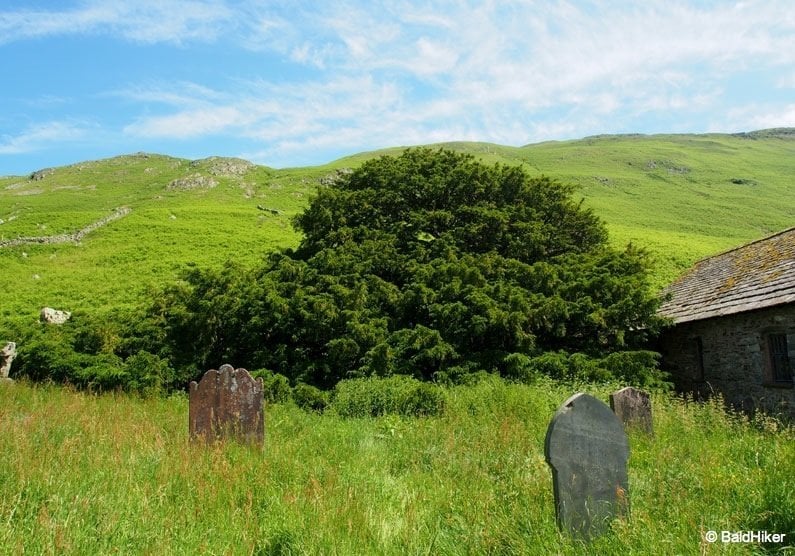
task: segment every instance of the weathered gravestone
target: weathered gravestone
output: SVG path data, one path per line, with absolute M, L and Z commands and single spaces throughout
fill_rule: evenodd
M 609 395 L 610 407 L 626 428 L 637 428 L 649 435 L 653 435 L 653 424 L 651 402 L 649 394 L 647 392 L 631 387 L 626 387 Z
M 627 516 L 629 509 L 629 498 L 627 468 L 629 453 L 628 440 L 621 423 L 606 404 L 588 394 L 578 393 L 565 401 L 555 414 L 548 428 L 545 443 L 545 457 L 552 470 L 557 520 L 560 528 L 586 540 L 599 535 L 608 527 L 613 518 Z
M 231 438 L 245 443 L 262 444 L 264 439 L 263 385 L 262 377 L 254 380 L 246 369 L 234 369 L 231 365 L 225 364 L 218 370 L 208 370 L 199 382 L 190 382 L 189 403 L 189 431 L 192 440 L 199 439 L 209 442 Z

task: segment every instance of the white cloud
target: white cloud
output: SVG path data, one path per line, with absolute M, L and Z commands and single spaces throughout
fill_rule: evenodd
M 712 123 L 713 131 L 743 131 L 783 127 L 795 127 L 795 102 L 781 107 L 772 107 L 768 105 L 752 104 L 732 109 L 727 115 L 724 121 Z
M 413 64 L 409 66 L 417 75 L 429 75 L 438 74 L 451 71 L 454 67 L 458 59 L 458 55 L 454 48 L 436 41 L 423 37 L 416 41 L 416 47 L 417 53 Z
M 64 142 L 73 141 L 85 138 L 91 129 L 84 123 L 53 121 L 32 126 L 16 136 L 10 136 L 6 135 L 0 136 L 0 155 L 14 155 L 34 152 Z
M 233 106 L 218 106 L 183 111 L 169 116 L 144 118 L 125 127 L 124 133 L 140 137 L 184 139 L 225 132 L 231 128 L 237 127 L 251 120 L 250 116 Z
M 233 23 L 235 12 L 217 0 L 138 0 L 132 3 L 125 0 L 91 0 L 74 9 L 61 11 L 25 10 L 0 12 L 0 44 L 23 39 L 51 36 L 89 34 L 100 35 L 115 34 L 132 41 L 144 43 L 154 43 L 165 42 L 178 44 L 190 40 L 214 40 L 224 28 Z
M 116 97 L 135 102 L 163 104 L 183 109 L 205 106 L 209 103 L 222 101 L 229 96 L 225 93 L 194 82 L 181 81 L 177 82 L 135 86 L 106 93 L 102 97 Z
M 795 89 L 795 70 L 791 75 L 783 76 L 777 80 L 776 85 L 777 87 L 787 89 Z
M 376 138 L 387 128 L 400 137 L 410 137 L 420 127 L 426 142 L 435 128 L 458 130 L 463 137 L 521 142 L 555 137 L 545 135 L 578 128 L 576 121 L 590 122 L 594 129 L 613 126 L 616 114 L 683 113 L 705 110 L 720 99 L 724 76 L 760 64 L 783 66 L 795 62 L 795 23 L 781 15 L 788 11 L 786 2 L 755 2 L 693 7 L 679 2 L 533 5 L 516 1 L 474 5 L 445 2 L 418 5 L 408 2 L 374 3 L 365 7 L 335 4 L 333 13 L 319 11 L 309 25 L 295 35 L 294 60 L 326 68 L 329 82 L 308 84 L 310 88 L 335 86 L 341 76 L 366 76 L 391 85 L 396 94 L 389 103 L 366 101 L 366 105 L 379 116 L 371 119 L 359 109 L 349 110 L 348 118 L 361 118 L 359 123 L 344 122 L 355 129 L 377 120 L 370 132 Z M 313 109 L 319 97 L 309 98 L 303 92 L 282 102 L 287 113 L 303 112 L 304 121 L 330 121 L 326 112 Z M 363 101 L 362 94 L 332 96 L 334 100 L 354 107 Z M 299 102 L 307 102 L 307 110 L 298 110 Z
M 400 91 L 389 83 L 379 83 L 368 77 L 352 78 L 342 76 L 334 80 L 303 84 L 298 91 L 290 84 L 280 85 L 258 82 L 252 82 L 240 88 L 237 95 L 224 95 L 215 91 L 184 99 L 187 88 L 174 95 L 164 94 L 160 101 L 166 105 L 178 99 L 182 99 L 182 108 L 170 114 L 144 117 L 126 127 L 125 132 L 131 135 L 143 137 L 162 137 L 182 139 L 217 133 L 233 133 L 260 140 L 292 139 L 309 134 L 324 132 L 340 133 L 336 128 L 348 125 L 355 128 L 369 129 L 378 125 L 378 120 L 387 117 L 400 103 Z M 150 100 L 157 98 L 157 92 L 144 94 Z M 216 98 L 217 102 L 209 101 L 210 96 Z
M 297 63 L 305 65 L 310 65 L 323 70 L 326 66 L 326 60 L 329 54 L 328 48 L 320 48 L 314 47 L 310 44 L 305 42 L 299 46 L 292 48 L 289 55 L 290 60 Z
M 566 3 L 535 5 L 519 2 L 477 4 L 388 2 L 366 4 L 336 3 L 311 13 L 299 7 L 300 27 L 283 13 L 261 14 L 257 27 L 263 39 L 258 45 L 281 51 L 287 60 L 321 69 L 312 79 L 281 83 L 251 82 L 234 96 L 182 89 L 172 100 L 173 113 L 143 118 L 126 128 L 129 134 L 178 138 L 231 132 L 272 146 L 261 151 L 280 156 L 343 145 L 350 150 L 372 146 L 472 139 L 514 144 L 632 128 L 635 118 L 656 115 L 670 123 L 677 113 L 683 118 L 725 102 L 724 79 L 760 65 L 779 67 L 795 64 L 795 22 L 781 18 L 787 2 L 754 2 L 696 7 L 679 2 L 654 1 L 645 3 L 583 4 Z M 768 121 L 761 117 L 747 121 Z
M 56 107 L 64 105 L 71 101 L 68 97 L 50 94 L 44 94 L 33 97 L 25 98 L 21 101 L 28 107 L 41 108 Z
M 742 124 L 747 128 L 792 125 L 792 105 L 778 106 L 761 100 L 749 109 L 747 90 L 741 104 L 730 96 L 734 83 L 745 72 L 769 71 L 769 88 L 795 87 L 795 16 L 788 0 L 694 3 L 681 0 L 545 2 L 515 0 L 481 2 L 389 0 L 369 2 L 262 2 L 258 0 L 91 0 L 65 11 L 0 11 L 0 44 L 29 37 L 77 34 L 109 35 L 137 43 L 170 43 L 184 46 L 195 41 L 216 41 L 251 58 L 261 57 L 262 75 L 234 75 L 235 64 L 217 73 L 232 76 L 205 83 L 142 84 L 109 94 L 141 107 L 122 129 L 128 137 L 186 140 L 215 135 L 251 141 L 251 152 L 284 156 L 335 148 L 351 151 L 389 145 L 472 139 L 512 144 L 605 132 L 638 131 L 635 122 L 643 118 L 671 128 L 717 108 L 727 115 L 710 121 Z M 4 144 L 7 149 L 16 141 L 10 137 Z

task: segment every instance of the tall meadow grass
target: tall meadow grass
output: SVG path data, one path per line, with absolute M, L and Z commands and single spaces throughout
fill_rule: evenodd
M 513 385 L 491 378 L 475 385 L 449 388 L 444 413 L 435 417 L 344 418 L 332 412 L 307 412 L 291 404 L 272 404 L 266 411 L 266 441 L 263 450 L 229 443 L 209 446 L 188 443 L 186 397 L 144 399 L 118 394 L 95 395 L 54 386 L 0 385 L 0 553 L 23 554 L 701 554 L 792 553 L 795 538 L 795 433 L 772 419 L 751 420 L 725 413 L 719 401 L 699 406 L 656 392 L 653 397 L 655 437 L 630 431 L 630 520 L 615 523 L 611 532 L 587 546 L 559 532 L 555 523 L 551 476 L 543 454 L 544 435 L 553 412 L 574 390 L 586 390 L 606 401 L 610 386 Z M 785 544 L 772 546 L 708 544 L 703 538 L 707 530 L 761 530 L 788 534 Z

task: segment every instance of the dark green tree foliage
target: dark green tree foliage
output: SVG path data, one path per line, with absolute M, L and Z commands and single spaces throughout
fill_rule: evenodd
M 401 374 L 427 379 L 455 376 L 482 369 L 519 377 L 561 366 L 592 377 L 618 376 L 641 384 L 657 379 L 652 355 L 638 350 L 647 333 L 657 330 L 657 300 L 648 283 L 646 254 L 632 247 L 617 251 L 608 245 L 606 228 L 591 211 L 572 199 L 572 188 L 544 177 L 530 178 L 521 167 L 485 166 L 469 156 L 443 150 L 413 149 L 400 156 L 371 160 L 333 185 L 322 189 L 294 223 L 305 236 L 297 250 L 271 255 L 262 267 L 250 271 L 233 265 L 220 272 L 192 270 L 181 284 L 167 290 L 150 315 L 160 324 L 175 368 L 192 368 L 194 375 L 228 360 L 249 368 L 269 368 L 296 381 L 328 388 L 344 378 Z M 570 365 L 572 353 L 579 364 Z M 626 366 L 611 364 L 620 359 Z
M 85 313 L 75 312 L 70 320 L 61 326 L 38 323 L 15 330 L 12 336 L 19 339 L 19 350 L 13 369 L 14 377 L 26 377 L 32 380 L 49 380 L 95 391 L 124 390 L 146 394 L 153 394 L 181 387 L 189 377 L 175 373 L 166 356 L 161 357 L 151 344 L 161 335 L 139 314 L 133 323 L 133 315 L 121 311 L 111 315 L 88 317 Z

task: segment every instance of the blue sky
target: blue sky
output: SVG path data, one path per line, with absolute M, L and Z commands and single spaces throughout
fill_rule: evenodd
M 663 0 L 625 1 L 446 1 L 422 0 L 309 2 L 250 0 L 0 0 L 0 175 L 25 174 L 37 169 L 141 151 L 195 159 L 213 155 L 237 156 L 274 167 L 321 164 L 348 154 L 385 147 L 455 140 L 489 141 L 514 146 L 605 133 L 733 132 L 795 125 L 795 7 L 790 0 L 700 1 Z

